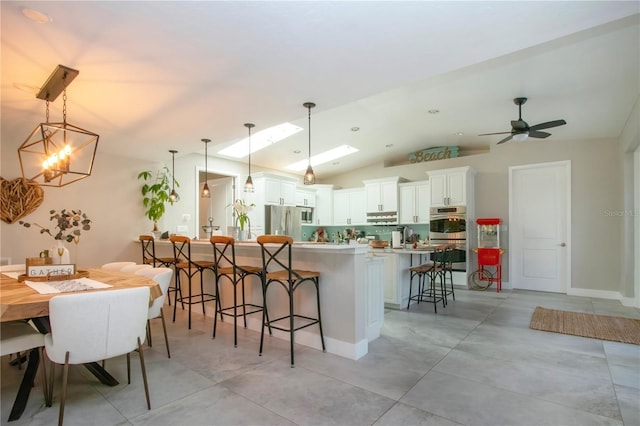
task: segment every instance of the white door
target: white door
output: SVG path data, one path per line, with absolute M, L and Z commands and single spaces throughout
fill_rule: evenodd
M 513 167 L 509 168 L 509 196 L 510 200 L 509 239 L 510 278 L 513 288 L 531 290 L 566 293 L 570 283 L 570 162 L 566 161 Z

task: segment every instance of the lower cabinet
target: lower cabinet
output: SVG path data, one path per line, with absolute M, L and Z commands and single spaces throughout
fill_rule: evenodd
M 393 253 L 393 252 L 376 251 L 372 248 L 372 256 L 379 257 L 384 259 L 383 267 L 384 293 L 384 306 L 389 308 L 402 309 L 406 309 L 409 293 L 409 277 L 410 257 L 409 255 Z

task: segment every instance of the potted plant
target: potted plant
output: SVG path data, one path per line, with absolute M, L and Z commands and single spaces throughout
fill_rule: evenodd
M 248 204 L 242 199 L 237 199 L 232 205 L 234 209 L 234 213 L 236 217 L 235 222 L 239 225 L 238 240 L 247 240 L 249 233 L 245 228 L 248 224 L 250 230 L 250 221 L 248 213 L 255 204 Z
M 172 204 L 178 200 L 171 197 L 171 193 L 173 192 L 175 187 L 179 187 L 179 184 L 165 165 L 154 174 L 150 171 L 143 171 L 138 174 L 138 180 L 142 180 L 144 183 L 141 189 L 142 199 L 143 204 L 146 209 L 145 214 L 154 224 L 153 232 L 158 232 L 158 222 L 165 213 L 165 206 L 167 203 Z

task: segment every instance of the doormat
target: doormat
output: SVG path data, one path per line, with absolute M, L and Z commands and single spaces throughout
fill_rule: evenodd
M 640 346 L 640 320 L 638 319 L 591 314 L 587 313 L 563 311 L 543 308 L 538 306 L 533 313 L 529 328 L 539 330 L 619 342 L 635 344 Z

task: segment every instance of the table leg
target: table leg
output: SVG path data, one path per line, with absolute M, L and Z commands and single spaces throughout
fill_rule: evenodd
M 28 363 L 11 411 L 8 420 L 13 421 L 19 419 L 25 409 L 35 377 L 37 372 L 40 356 L 38 347 L 30 350 Z
M 88 363 L 84 364 L 85 368 L 86 368 L 102 383 L 109 386 L 115 386 L 120 383 L 104 369 L 100 364 L 94 362 L 92 363 Z

